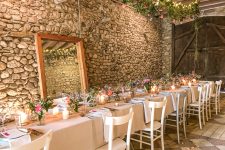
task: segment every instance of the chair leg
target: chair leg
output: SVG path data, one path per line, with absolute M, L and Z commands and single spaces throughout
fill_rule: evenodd
M 202 129 L 202 125 L 201 116 L 201 109 L 199 107 L 198 115 L 199 119 L 199 123 L 200 129 Z
M 220 101 L 220 96 L 218 99 L 218 103 L 219 113 L 221 112 Z
M 178 144 L 180 144 L 180 140 L 179 131 L 179 115 L 176 116 L 177 132 L 177 136 Z
M 211 107 L 211 101 L 209 99 L 209 118 L 211 119 L 212 118 Z
M 206 102 L 206 104 L 205 107 L 206 105 L 205 109 L 206 121 L 208 121 L 208 106 Z
M 142 136 L 143 132 L 141 130 L 140 132 L 140 149 L 142 149 L 142 143 L 143 137 Z
M 185 139 L 186 139 L 186 117 L 184 113 L 183 115 L 183 127 Z
M 151 132 L 151 150 L 154 150 L 154 130 L 152 134 Z
M 205 125 L 205 113 L 204 106 L 202 106 L 202 113 L 203 125 Z
M 160 131 L 162 132 L 160 133 L 161 135 L 161 144 L 162 150 L 164 150 L 164 132 L 165 130 L 164 129 Z
M 218 115 L 218 101 L 216 97 L 215 99 L 215 103 L 216 115 Z

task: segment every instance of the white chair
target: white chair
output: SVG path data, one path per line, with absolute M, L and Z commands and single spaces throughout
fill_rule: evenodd
M 125 116 L 115 117 L 105 117 L 104 120 L 104 124 L 109 126 L 109 133 L 108 144 L 105 145 L 101 147 L 96 149 L 97 150 L 130 150 L 130 140 L 131 130 L 133 118 L 133 109 L 131 108 L 128 114 L 124 115 Z M 127 134 L 126 142 L 119 138 L 117 138 L 113 140 L 113 127 L 117 125 L 121 125 L 125 124 L 128 123 Z
M 172 97 L 174 102 L 176 102 L 176 110 L 172 113 L 167 116 L 165 122 L 166 120 L 165 125 L 168 126 L 166 125 L 170 126 L 178 128 L 177 129 L 177 136 L 178 144 L 180 144 L 180 136 L 179 132 L 181 123 L 183 125 L 184 135 L 186 139 L 186 118 L 187 102 L 187 95 L 182 93 L 171 93 L 171 97 Z
M 204 101 L 203 96 L 205 92 L 203 87 L 202 85 L 198 87 L 199 95 L 198 101 L 197 99 L 195 102 L 192 98 L 192 102 L 188 105 L 187 109 L 187 113 L 189 117 L 192 115 L 197 115 L 199 119 L 199 126 L 201 130 L 202 128 L 202 121 L 204 126 L 205 124 L 204 108 Z M 194 87 L 191 86 L 190 89 L 191 87 L 191 91 L 192 95 L 195 94 L 194 91 Z
M 215 107 L 216 113 L 217 116 L 218 112 L 220 112 L 220 94 L 222 82 L 220 79 L 220 81 L 216 81 L 215 84 L 215 92 L 216 93 L 212 94 L 211 104 L 213 105 L 214 103 Z
M 210 83 L 205 83 L 203 86 L 205 92 L 203 96 L 204 103 L 204 107 L 206 120 L 207 122 L 210 117 L 211 119 L 211 111 L 210 108 L 211 110 L 210 104 L 211 106 L 210 96 L 211 98 L 210 92 L 211 86 L 210 88 Z
M 39 150 L 43 149 L 45 150 L 49 150 L 50 140 L 51 142 L 52 136 L 52 131 L 49 131 L 41 137 L 35 140 L 30 143 L 17 147 L 12 148 L 9 150 Z
M 209 108 L 209 117 L 211 120 L 212 115 L 211 108 L 211 100 L 213 92 L 214 86 L 214 82 L 213 81 L 209 81 L 209 91 L 208 96 L 209 106 L 208 110 Z
M 140 149 L 142 149 L 142 144 L 150 145 L 151 146 L 151 150 L 154 150 L 154 141 L 160 138 L 161 138 L 162 150 L 164 150 L 164 120 L 165 112 L 167 101 L 166 97 L 163 98 L 165 99 L 158 101 L 151 101 L 150 100 L 149 105 L 150 110 L 151 118 L 149 125 L 148 123 L 146 128 L 140 131 L 140 135 L 139 133 L 134 133 L 134 135 L 136 135 L 140 137 L 140 139 L 132 138 L 130 139 L 132 140 L 140 143 Z M 155 121 L 155 109 L 160 109 L 162 110 L 161 115 L 161 121 Z M 150 139 L 150 143 L 143 141 L 143 137 L 146 138 Z

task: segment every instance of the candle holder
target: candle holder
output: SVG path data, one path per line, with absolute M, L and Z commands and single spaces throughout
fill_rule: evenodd
M 175 90 L 176 86 L 175 88 L 175 85 L 172 85 L 171 88 L 173 90 Z
M 19 113 L 14 115 L 15 120 L 16 124 L 16 126 L 20 127 L 23 126 L 27 125 L 28 123 L 28 115 L 27 114 L 23 112 L 19 112 Z
M 108 96 L 105 94 L 101 94 L 97 96 L 97 101 L 99 105 L 103 105 L 106 104 L 107 100 L 108 100 Z

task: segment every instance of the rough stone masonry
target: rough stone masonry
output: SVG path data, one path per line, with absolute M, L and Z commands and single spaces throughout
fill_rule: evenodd
M 53 0 L 0 0 L 0 82 L 0 108 L 11 106 L 17 106 L 26 104 L 30 99 L 29 94 L 38 99 L 39 95 L 39 86 L 34 36 L 27 36 L 19 33 L 36 33 L 40 32 L 76 36 L 81 36 L 84 40 L 86 62 L 88 71 L 89 86 L 109 84 L 114 84 L 148 76 L 160 76 L 162 73 L 162 65 L 168 65 L 162 62 L 161 40 L 161 30 L 160 21 L 152 21 L 136 12 L 130 8 L 121 6 L 121 5 L 110 0 L 80 0 L 80 25 L 79 22 L 78 7 L 77 0 L 69 0 L 60 4 L 55 4 Z M 11 35 L 16 32 L 18 37 Z

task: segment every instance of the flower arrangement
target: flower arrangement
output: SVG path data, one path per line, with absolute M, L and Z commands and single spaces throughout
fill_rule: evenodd
M 51 100 L 49 97 L 46 99 L 42 99 L 35 101 L 32 99 L 32 100 L 28 102 L 28 105 L 31 111 L 35 113 L 37 116 L 38 122 L 39 120 L 40 126 L 42 123 L 42 119 L 43 121 L 46 112 L 48 112 L 49 108 L 51 108 L 53 104 L 52 98 Z
M 144 79 L 142 82 L 143 86 L 146 92 L 147 90 L 147 93 L 150 89 L 151 85 L 151 79 Z
M 78 97 L 78 96 L 74 94 L 73 97 L 67 97 L 69 107 L 75 112 L 78 112 L 79 105 L 79 101 L 82 101 L 81 97 Z

